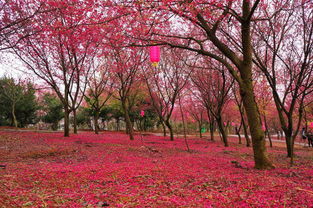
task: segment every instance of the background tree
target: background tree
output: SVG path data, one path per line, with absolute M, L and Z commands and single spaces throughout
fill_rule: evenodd
M 263 129 L 268 138 L 270 143 L 270 147 L 274 147 L 273 146 L 270 133 L 270 128 L 268 120 L 269 115 L 268 115 L 272 105 L 271 106 L 273 99 L 272 100 L 272 95 L 270 89 L 270 88 L 267 83 L 265 79 L 265 78 L 262 79 L 255 83 L 255 87 L 256 97 L 260 111 L 260 113 L 262 116 L 263 125 Z
M 220 64 L 214 65 L 214 61 L 205 65 L 209 67 L 196 67 L 192 76 L 192 81 L 196 88 L 198 92 L 198 96 L 207 110 L 208 116 L 213 116 L 217 123 L 223 142 L 226 147 L 228 146 L 227 133 L 225 130 L 224 123 L 222 116 L 225 105 L 230 99 L 229 93 L 232 87 L 234 80 L 227 73 Z
M 16 55 L 23 61 L 27 68 L 41 79 L 54 90 L 56 94 L 62 102 L 64 111 L 64 136 L 69 136 L 69 115 L 73 110 L 75 122 L 75 113 L 82 100 L 90 67 L 88 63 L 94 56 L 97 50 L 98 37 L 99 32 L 95 31 L 95 26 L 91 29 L 82 24 L 88 20 L 94 9 L 90 6 L 88 1 L 80 2 L 57 2 L 51 1 L 45 6 L 54 8 L 54 10 L 32 18 L 32 30 L 39 31 L 32 35 L 24 38 L 20 41 L 18 45 L 13 48 Z M 74 130 L 76 130 L 76 126 L 74 121 Z
M 294 141 L 298 133 L 303 115 L 303 104 L 306 96 L 313 92 L 313 81 L 312 77 L 313 69 L 313 24 L 311 24 L 313 20 L 312 1 L 296 1 L 274 1 L 272 5 L 283 5 L 282 9 L 273 11 L 263 8 L 262 13 L 267 20 L 255 25 L 257 35 L 254 49 L 255 61 L 256 65 L 264 74 L 272 90 L 273 96 L 279 117 L 282 130 L 284 131 L 287 148 L 288 157 L 291 157 L 291 164 L 293 160 Z M 294 118 L 297 113 L 297 119 Z
M 201 101 L 195 98 L 193 98 L 193 94 L 192 92 L 189 96 L 188 100 L 186 100 L 185 107 L 184 109 L 188 112 L 191 117 L 197 122 L 200 139 L 201 138 L 203 137 L 202 132 L 203 134 L 202 129 L 204 128 L 204 124 L 206 121 L 207 120 L 205 114 L 206 114 L 206 110 Z
M 20 127 L 26 127 L 26 125 L 31 124 L 35 124 L 38 119 L 36 113 L 37 111 L 40 107 L 38 103 L 38 98 L 37 100 L 36 93 L 37 89 L 35 89 L 35 85 L 28 81 L 27 82 L 23 84 L 23 96 L 16 105 L 16 117 Z
M 0 80 L 0 105 L 1 125 L 9 125 L 17 127 L 24 127 L 28 124 L 34 124 L 36 121 L 36 111 L 38 110 L 38 106 L 35 94 L 35 90 L 33 84 L 27 81 L 19 80 L 17 81 L 12 78 L 2 77 Z
M 91 109 L 87 107 L 80 106 L 77 110 L 77 123 L 78 127 L 83 128 L 92 129 L 93 127 L 91 120 L 92 115 L 93 117 L 93 113 L 92 109 Z
M 60 121 L 64 118 L 63 106 L 61 102 L 57 96 L 51 93 L 46 93 L 43 95 L 42 102 L 42 109 L 45 113 L 45 114 L 42 118 L 43 122 L 49 123 L 53 125 L 51 127 L 52 129 L 53 130 L 58 130 L 58 126 Z
M 103 108 L 100 114 L 101 115 L 102 113 L 102 119 L 105 115 L 106 118 L 108 115 L 109 119 L 114 119 L 116 123 L 115 128 L 116 131 L 120 131 L 120 122 L 124 117 L 124 113 L 122 108 L 121 103 L 113 100 L 107 107 Z
M 170 120 L 179 94 L 184 88 L 188 82 L 191 72 L 191 70 L 185 65 L 183 57 L 174 52 L 176 50 L 164 50 L 162 56 L 162 60 L 158 67 L 147 66 L 146 70 L 144 74 L 145 80 L 147 85 L 153 108 L 157 113 L 161 123 L 165 124 L 168 129 L 170 133 L 170 140 L 174 141 L 174 134 L 172 125 Z
M 21 79 L 17 84 L 16 82 L 13 78 L 3 77 L 0 81 L 0 88 L 2 104 L 3 108 L 5 103 L 8 104 L 10 111 L 11 125 L 15 127 L 19 126 L 18 125 L 17 119 L 16 116 L 16 106 L 18 102 L 22 99 L 24 95 L 23 90 L 23 86 L 21 86 Z
M 124 115 L 126 126 L 126 132 L 129 134 L 130 140 L 134 140 L 133 129 L 133 125 L 130 116 L 130 109 L 132 105 L 130 98 L 136 88 L 134 87 L 136 82 L 140 81 L 139 71 L 141 66 L 146 59 L 146 55 L 143 49 L 138 49 L 124 48 L 113 46 L 110 54 L 112 59 L 114 60 L 111 70 L 113 78 L 116 81 L 113 83 L 113 87 L 116 91 L 116 95 L 113 96 L 120 101 Z
M 85 100 L 91 109 L 93 113 L 94 121 L 94 129 L 96 134 L 100 133 L 99 132 L 99 126 L 98 122 L 100 115 L 101 112 L 107 102 L 110 98 L 113 92 L 112 93 L 112 89 L 113 83 L 112 76 L 110 76 L 110 68 L 111 66 L 108 59 L 103 59 L 101 60 L 95 60 L 95 62 L 93 62 L 93 69 L 89 80 L 88 81 L 88 89 L 86 94 L 85 95 Z
M 239 91 L 237 90 L 237 86 L 235 83 L 233 90 L 233 94 L 235 102 L 238 108 L 238 110 L 240 114 L 240 126 L 242 126 L 246 142 L 246 146 L 248 147 L 252 146 L 249 144 L 251 143 L 248 132 L 248 127 L 246 123 L 245 108 L 244 110 L 243 102 L 239 94 Z
M 203 56 L 212 58 L 224 65 L 225 69 L 232 75 L 239 85 L 241 95 L 246 112 L 253 145 L 255 165 L 256 169 L 265 169 L 274 167 L 268 157 L 266 152 L 264 132 L 262 130 L 261 119 L 255 99 L 253 88 L 252 76 L 253 68 L 253 52 L 251 27 L 253 22 L 258 20 L 254 17 L 256 12 L 259 8 L 260 0 L 220 1 L 210 1 L 203 3 L 205 4 L 192 1 L 177 2 L 161 0 L 159 1 L 148 1 L 149 4 L 139 3 L 136 8 L 138 9 L 136 14 L 142 14 L 142 10 L 146 9 L 145 15 L 142 15 L 142 24 L 146 25 L 146 29 L 152 36 L 148 37 L 146 33 L 139 33 L 133 28 L 134 32 L 131 34 L 137 39 L 143 40 L 143 44 L 151 43 L 153 41 L 158 44 L 162 44 L 195 52 Z M 164 21 L 170 18 L 177 18 L 179 23 L 183 24 L 188 29 L 184 30 L 179 27 L 174 26 L 178 23 L 174 21 Z

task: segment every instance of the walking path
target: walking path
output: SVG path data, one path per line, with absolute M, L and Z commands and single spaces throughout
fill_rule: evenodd
M 307 141 L 306 139 L 304 142 L 295 142 L 295 144 L 304 146 L 308 146 Z M 283 139 L 280 140 L 276 139 L 272 139 L 272 142 L 285 143 L 285 140 Z M 153 133 L 153 135 L 159 136 L 163 136 L 163 133 Z M 238 138 L 238 135 L 231 134 L 227 135 L 230 137 L 234 137 Z M 176 134 L 174 136 L 178 137 L 182 137 L 185 135 L 181 134 Z M 187 135 L 187 137 L 192 137 L 196 135 L 194 135 Z M 277 137 L 277 135 L 272 135 L 273 137 Z M 266 141 L 269 141 L 268 137 L 267 139 L 266 137 Z M 244 135 L 241 135 L 242 138 L 244 138 Z M 251 138 L 250 134 L 249 137 Z
M 272 139 L 271 138 L 272 142 L 285 143 L 286 141 L 284 139 L 280 140 L 276 139 Z M 293 144 L 302 145 L 307 145 L 307 144 L 306 140 L 307 141 L 306 139 L 304 143 L 300 142 L 296 142 Z M 238 135 L 227 135 L 233 137 L 238 137 Z M 277 135 L 272 135 L 273 137 L 277 137 Z M 269 141 L 268 137 L 267 139 L 266 137 L 266 141 Z M 244 135 L 240 135 L 243 137 L 244 139 Z

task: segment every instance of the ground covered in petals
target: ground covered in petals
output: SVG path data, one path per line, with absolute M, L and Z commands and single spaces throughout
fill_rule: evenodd
M 269 149 L 270 156 L 275 161 L 276 169 L 263 171 L 253 169 L 252 149 L 236 144 L 236 140 L 232 140 L 231 147 L 225 148 L 220 141 L 211 142 L 205 139 L 192 138 L 188 140 L 192 152 L 186 152 L 184 140 L 180 138 L 170 142 L 167 137 L 144 135 L 143 140 L 137 134 L 135 141 L 130 141 L 126 135 L 122 133 L 106 132 L 96 135 L 91 132 L 82 132 L 65 139 L 61 133 L 48 133 L 9 131 L 0 131 L 0 207 L 171 207 L 313 207 L 313 148 L 297 147 L 296 152 L 295 165 L 290 169 L 285 147 L 276 147 Z

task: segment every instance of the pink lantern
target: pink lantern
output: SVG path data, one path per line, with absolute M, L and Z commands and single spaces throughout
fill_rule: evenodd
M 140 115 L 142 117 L 144 117 L 145 114 L 144 110 L 141 110 Z
M 309 127 L 313 129 L 313 122 L 311 122 L 309 126 Z
M 264 124 L 262 124 L 262 130 L 265 131 L 266 131 L 266 128 Z
M 150 60 L 152 64 L 152 66 L 157 67 L 158 65 L 159 60 L 160 62 L 160 50 L 159 46 L 151 46 L 150 49 Z

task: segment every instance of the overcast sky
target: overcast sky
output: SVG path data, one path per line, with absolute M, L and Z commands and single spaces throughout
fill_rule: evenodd
M 12 55 L 8 53 L 4 52 L 3 51 L 0 55 L 0 77 L 6 75 L 14 77 L 26 77 L 25 73 L 21 72 L 25 69 L 22 63 L 16 58 Z

